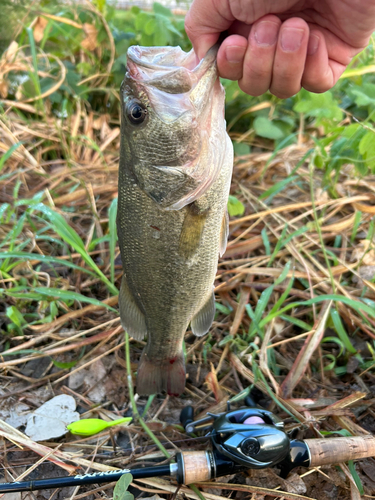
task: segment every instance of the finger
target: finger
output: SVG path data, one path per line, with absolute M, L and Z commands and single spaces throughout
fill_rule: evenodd
M 185 18 L 185 29 L 187 34 L 193 45 L 195 52 L 201 60 L 207 52 L 217 41 L 221 33 L 229 28 L 234 20 L 234 18 L 230 11 L 228 0 L 194 0 Z
M 223 41 L 218 52 L 217 58 L 217 62 L 219 74 L 222 78 L 226 78 L 232 80 L 239 80 L 242 76 L 242 70 L 245 53 L 248 43 L 247 38 L 239 35 L 231 35 Z
M 309 38 L 305 68 L 302 79 L 302 85 L 306 90 L 317 93 L 325 92 L 334 86 L 345 69 L 350 59 L 346 59 L 345 63 L 329 58 L 326 40 L 323 33 L 319 30 L 313 29 L 310 33 L 310 38 Z
M 301 88 L 301 81 L 304 70 L 309 36 L 309 28 L 306 22 L 300 18 L 292 18 L 285 21 L 282 25 L 280 29 L 273 67 L 272 81 L 270 87 L 271 93 L 280 98 L 288 98 L 297 93 Z
M 239 81 L 240 88 L 246 93 L 255 96 L 261 95 L 269 89 L 272 79 L 272 72 L 279 31 L 281 23 L 278 17 L 271 15 L 267 15 L 254 23 L 251 29 L 248 41 L 248 47 L 245 56 L 243 66 L 243 73 L 242 77 Z

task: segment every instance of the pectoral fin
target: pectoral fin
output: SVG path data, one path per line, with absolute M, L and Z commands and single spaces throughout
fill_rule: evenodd
M 191 326 L 193 333 L 197 336 L 202 336 L 208 332 L 212 324 L 214 318 L 215 312 L 215 297 L 213 291 L 209 298 L 205 304 L 193 318 L 191 322 Z
M 135 301 L 128 287 L 125 276 L 122 277 L 121 287 L 119 295 L 119 306 L 121 322 L 124 329 L 127 331 L 129 335 L 138 340 L 142 340 L 147 333 L 145 318 Z
M 195 202 L 187 207 L 186 215 L 183 224 L 180 236 L 179 247 L 179 252 L 181 256 L 187 259 L 192 257 L 200 245 L 205 222 L 206 221 L 209 209 L 201 211 Z
M 220 233 L 219 250 L 219 254 L 221 258 L 225 252 L 226 249 L 229 232 L 229 218 L 227 209 L 225 209 L 225 212 L 222 221 Z
M 142 168 L 136 169 L 136 175 L 141 187 L 147 194 L 151 198 L 161 207 L 166 208 L 171 206 L 196 187 L 196 181 L 184 172 L 182 168 L 171 166 L 153 166 L 146 169 Z

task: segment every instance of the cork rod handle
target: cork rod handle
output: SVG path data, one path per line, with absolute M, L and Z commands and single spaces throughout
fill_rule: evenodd
M 211 468 L 208 459 L 206 451 L 198 451 L 196 452 L 182 452 L 181 456 L 183 464 L 183 474 L 182 483 L 188 485 L 196 482 L 209 481 L 211 478 Z
M 314 466 L 334 464 L 367 457 L 375 457 L 375 438 L 371 435 L 365 435 L 366 436 L 332 438 L 326 439 L 310 439 L 304 440 L 310 451 L 311 457 L 310 466 L 315 467 Z

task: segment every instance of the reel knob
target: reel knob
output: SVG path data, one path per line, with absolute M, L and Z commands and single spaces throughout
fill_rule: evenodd
M 258 454 L 260 450 L 260 445 L 257 439 L 255 438 L 250 437 L 241 442 L 241 450 L 244 454 L 248 456 L 252 456 Z

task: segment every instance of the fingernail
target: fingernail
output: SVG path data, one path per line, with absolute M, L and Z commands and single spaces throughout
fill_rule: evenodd
M 255 26 L 254 37 L 257 44 L 264 47 L 273 45 L 276 43 L 278 32 L 278 26 L 276 23 L 268 21 L 264 21 L 259 23 Z
M 281 46 L 284 51 L 289 52 L 293 52 L 297 51 L 300 47 L 303 39 L 304 34 L 304 30 L 296 28 L 283 28 L 281 35 Z
M 311 36 L 310 34 L 307 50 L 307 54 L 309 55 L 313 55 L 317 52 L 319 45 L 319 43 L 320 39 L 318 35 L 312 34 Z
M 227 46 L 225 50 L 226 58 L 229 63 L 234 64 L 238 64 L 242 62 L 246 48 L 247 47 L 237 46 Z

